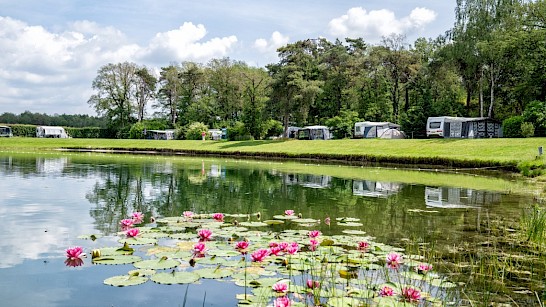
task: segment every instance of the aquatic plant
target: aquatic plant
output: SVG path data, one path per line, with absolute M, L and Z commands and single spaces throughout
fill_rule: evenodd
M 258 215 L 223 215 L 228 222 L 219 223 L 208 214 L 192 215 L 191 220 L 186 217 L 165 217 L 157 219 L 155 224 L 135 227 L 139 232 L 137 237 L 126 238 L 126 232 L 120 232 L 119 242 L 124 246 L 93 249 L 93 264 L 131 265 L 137 268 L 126 275 L 114 276 L 105 280 L 105 284 L 119 287 L 139 285 L 150 280 L 158 284 L 191 284 L 203 279 L 221 279 L 232 282 L 244 288 L 244 295 L 236 295 L 240 303 L 255 306 L 332 306 L 389 305 L 422 302 L 432 305 L 441 301 L 447 288 L 456 287 L 437 273 L 430 274 L 432 267 L 411 255 L 403 255 L 403 249 L 375 242 L 355 227 L 360 227 L 359 220 L 352 218 L 340 218 L 337 226 L 352 227 L 336 235 L 325 235 L 316 230 L 306 230 L 311 219 L 284 219 L 284 215 L 279 215 L 279 220 L 287 221 L 280 230 L 273 231 L 274 223 L 268 224 L 250 220 Z M 140 245 L 149 246 L 136 252 L 130 245 Z M 238 224 L 229 223 L 235 219 L 249 219 Z M 143 258 L 134 252 L 144 253 Z M 419 270 L 428 272 L 418 275 Z

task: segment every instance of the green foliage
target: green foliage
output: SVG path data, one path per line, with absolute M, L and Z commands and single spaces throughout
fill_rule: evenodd
M 66 114 L 58 115 L 51 115 L 36 113 L 26 111 L 18 115 L 6 112 L 0 115 L 0 123 L 9 124 L 45 125 L 52 126 L 75 127 L 97 127 L 106 128 L 107 122 L 105 118 L 96 117 L 87 115 L 70 115 Z
M 358 114 L 357 112 L 348 110 L 341 110 L 340 115 L 329 119 L 324 123 L 328 126 L 336 139 L 352 138 L 354 131 L 354 124 L 359 121 Z
M 23 125 L 18 124 L 14 125 L 9 125 L 12 129 L 13 136 L 26 137 L 35 137 L 36 135 L 36 126 L 34 125 Z
M 513 138 L 518 138 L 523 136 L 521 127 L 524 120 L 523 116 L 512 116 L 512 117 L 505 119 L 502 124 L 503 132 L 504 137 Z
M 194 122 L 189 125 L 185 130 L 184 138 L 190 140 L 201 140 L 202 138 L 202 133 L 205 132 L 206 134 L 206 139 L 210 138 L 209 137 L 208 130 L 208 126 L 200 122 Z
M 284 130 L 283 126 L 281 122 L 273 119 L 269 119 L 264 125 L 265 131 L 265 137 L 268 138 L 273 137 L 277 137 L 283 134 Z
M 108 130 L 104 128 L 95 127 L 91 127 L 75 128 L 69 127 L 65 129 L 69 136 L 73 138 L 107 138 L 109 137 Z
M 535 130 L 534 125 L 531 123 L 525 122 L 521 124 L 521 133 L 523 137 L 530 137 L 534 136 Z
M 233 126 L 229 127 L 227 131 L 228 139 L 231 141 L 252 140 L 252 137 L 248 132 L 243 122 L 242 122 L 237 121 Z
M 536 100 L 529 103 L 526 107 L 524 111 L 523 116 L 524 122 L 532 123 L 536 130 L 536 136 L 546 136 L 546 102 Z
M 526 240 L 529 241 L 540 244 L 546 243 L 546 209 L 542 208 L 536 204 L 525 211 L 522 217 L 522 221 L 523 229 L 525 230 Z

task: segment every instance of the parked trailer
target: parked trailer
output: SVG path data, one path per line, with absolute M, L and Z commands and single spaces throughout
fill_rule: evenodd
M 332 138 L 329 128 L 325 126 L 306 126 L 299 130 L 298 131 L 298 139 L 303 140 L 328 140 Z
M 49 126 L 39 126 L 37 127 L 36 128 L 36 137 L 41 138 L 70 138 L 63 127 Z
M 366 121 L 362 122 L 356 122 L 354 128 L 354 138 L 373 138 L 382 137 L 383 134 L 390 129 L 400 130 L 400 125 L 389 122 L 373 122 Z
M 12 131 L 11 127 L 7 126 L 0 126 L 0 137 L 13 137 Z
M 429 117 L 427 120 L 427 125 L 426 129 L 427 133 L 427 137 L 458 138 L 496 138 L 503 137 L 502 126 L 500 122 L 490 118 L 484 117 L 476 117 L 472 118 L 468 117 L 452 117 L 445 116 L 441 117 Z

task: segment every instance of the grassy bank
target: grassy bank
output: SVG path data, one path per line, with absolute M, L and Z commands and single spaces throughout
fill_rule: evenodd
M 397 140 L 370 139 L 358 140 L 303 141 L 293 140 L 243 141 L 235 142 L 213 141 L 171 141 L 92 139 L 48 139 L 26 138 L 0 139 L 0 150 L 53 150 L 61 148 L 70 149 L 85 149 L 145 151 L 179 154 L 179 153 L 248 156 L 255 156 L 267 158 L 293 158 L 335 160 L 356 163 L 393 163 L 435 167 L 460 168 L 497 168 L 513 171 L 521 170 L 535 176 L 544 166 L 544 157 L 538 157 L 538 147 L 546 143 L 546 138 L 504 139 L 449 140 L 443 139 Z

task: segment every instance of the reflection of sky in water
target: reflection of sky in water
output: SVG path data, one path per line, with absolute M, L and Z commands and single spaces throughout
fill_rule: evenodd
M 49 176 L 33 179 L 2 175 L 0 179 L 0 189 L 1 193 L 0 204 L 0 249 L 2 253 L 0 260 L 0 268 L 6 268 L 20 263 L 27 259 L 37 259 L 47 254 L 56 255 L 62 255 L 65 248 L 73 243 L 77 235 L 92 232 L 94 220 L 89 215 L 90 204 L 85 198 L 85 191 L 95 179 L 79 179 L 67 177 Z

